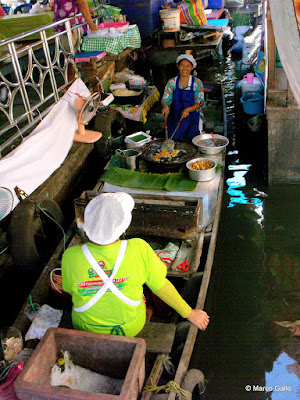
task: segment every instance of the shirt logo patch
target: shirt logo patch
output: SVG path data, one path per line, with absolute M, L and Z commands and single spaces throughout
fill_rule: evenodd
M 99 276 L 93 268 L 89 268 L 88 270 L 88 274 L 89 278 L 99 277 Z M 105 263 L 104 261 L 100 260 L 98 263 L 98 264 L 101 268 L 102 269 L 106 268 Z

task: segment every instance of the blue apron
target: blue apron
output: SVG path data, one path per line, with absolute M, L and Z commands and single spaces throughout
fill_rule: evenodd
M 181 117 L 181 113 L 185 108 L 190 107 L 194 105 L 194 78 L 192 75 L 192 82 L 191 86 L 189 90 L 181 89 L 179 87 L 179 75 L 176 79 L 175 89 L 169 115 L 168 116 L 168 133 L 169 137 L 172 135 Z M 173 138 L 189 140 L 198 135 L 199 135 L 199 114 L 198 109 L 197 111 L 191 112 L 188 117 L 182 119 L 181 123 L 178 129 Z

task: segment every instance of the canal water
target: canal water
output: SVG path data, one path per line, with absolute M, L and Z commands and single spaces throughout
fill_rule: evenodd
M 190 368 L 197 368 L 203 371 L 206 379 L 206 390 L 200 399 L 211 400 L 237 400 L 250 399 L 295 400 L 300 398 L 300 321 L 297 327 L 291 323 L 299 320 L 300 246 L 300 211 L 299 207 L 300 193 L 300 185 L 281 185 L 267 186 L 267 132 L 265 120 L 261 131 L 253 133 L 249 130 L 244 117 L 238 117 L 240 111 L 236 104 L 235 83 L 239 79 L 236 68 L 236 63 L 229 57 L 208 68 L 205 73 L 210 74 L 224 85 L 228 118 L 228 136 L 231 144 L 227 149 L 224 193 L 221 220 L 218 235 L 213 271 L 205 307 L 210 316 L 210 324 L 205 333 L 199 332 L 192 358 Z

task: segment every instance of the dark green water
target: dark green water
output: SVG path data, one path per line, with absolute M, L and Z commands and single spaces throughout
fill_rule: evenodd
M 299 185 L 267 185 L 267 132 L 265 124 L 262 130 L 254 134 L 245 127 L 245 121 L 238 121 L 235 114 L 234 87 L 237 78 L 233 62 L 228 58 L 225 62 L 210 68 L 207 72 L 215 75 L 216 79 L 223 82 L 226 96 L 230 144 L 226 160 L 226 178 L 221 219 L 212 276 L 205 308 L 211 317 L 211 321 L 207 331 L 198 335 L 190 367 L 202 369 L 207 381 L 206 390 L 202 398 L 206 400 L 234 400 L 253 399 L 292 400 L 300 398 L 300 338 L 287 328 L 279 325 L 275 322 L 299 320 L 300 304 L 299 300 L 300 266 L 300 189 Z

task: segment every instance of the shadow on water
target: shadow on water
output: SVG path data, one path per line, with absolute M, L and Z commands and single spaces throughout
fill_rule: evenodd
M 207 381 L 207 386 L 202 398 L 206 400 L 237 400 L 250 399 L 295 400 L 300 397 L 300 339 L 300 325 L 296 326 L 290 324 L 299 319 L 300 249 L 299 245 L 300 225 L 300 212 L 299 208 L 300 190 L 299 185 L 267 185 L 267 130 L 265 120 L 261 131 L 254 134 L 249 130 L 244 121 L 238 118 L 238 106 L 234 89 L 237 78 L 234 63 L 229 59 L 205 72 L 215 74 L 216 80 L 223 82 L 228 116 L 228 136 L 230 140 L 226 161 L 225 184 L 221 219 L 212 276 L 205 308 L 211 318 L 207 331 L 198 335 L 190 367 L 202 369 Z

